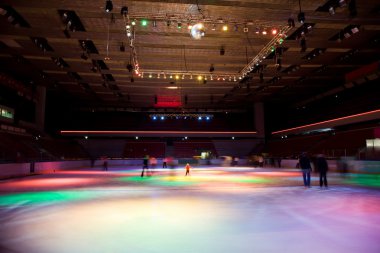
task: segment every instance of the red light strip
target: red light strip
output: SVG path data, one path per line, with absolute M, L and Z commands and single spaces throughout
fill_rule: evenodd
M 210 131 L 119 131 L 103 130 L 105 131 L 99 130 L 95 131 L 79 130 L 61 130 L 60 133 L 63 134 L 137 134 L 135 135 L 142 134 L 257 134 L 257 132 L 256 131 L 236 132 L 227 132 L 214 131 L 216 132 Z
M 380 108 L 379 110 L 376 110 L 363 113 L 347 116 L 338 118 L 325 121 L 323 121 L 306 125 L 301 126 L 287 129 L 273 132 L 271 133 L 274 134 L 282 133 L 290 131 L 304 128 L 313 126 L 322 125 L 320 124 L 335 122 L 340 120 L 349 119 L 362 116 L 371 114 L 378 113 L 380 112 Z

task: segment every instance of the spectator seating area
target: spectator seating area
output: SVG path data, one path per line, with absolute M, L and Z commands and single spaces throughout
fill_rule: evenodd
M 18 162 L 39 161 L 67 159 L 81 159 L 88 158 L 88 156 L 84 149 L 75 141 L 67 140 L 53 139 L 45 137 L 38 137 L 26 134 L 13 134 L 0 132 L 0 160 L 4 162 Z
M 214 156 L 218 156 L 217 152 L 213 143 L 211 140 L 193 140 L 189 141 L 178 141 L 173 143 L 174 149 L 174 156 L 177 158 L 191 158 L 195 156 L 200 156 L 202 151 L 203 152 L 210 152 Z
M 149 155 L 151 157 L 161 158 L 165 157 L 166 145 L 166 143 L 161 141 L 128 141 L 125 143 L 123 155 L 126 158 L 141 158 L 145 156 L 145 155 Z
M 333 133 L 323 133 L 315 135 L 296 136 L 289 138 L 285 138 L 268 141 L 264 148 L 263 152 L 267 153 L 271 156 L 288 157 L 292 157 L 297 156 L 304 151 L 315 154 L 322 153 L 330 157 L 353 156 L 358 156 L 359 151 L 366 147 L 366 139 L 370 139 L 373 138 L 374 134 L 373 128 L 365 128 L 363 129 L 355 129 L 343 131 L 337 131 Z

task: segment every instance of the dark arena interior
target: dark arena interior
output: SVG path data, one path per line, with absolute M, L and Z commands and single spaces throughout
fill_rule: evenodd
M 162 253 L 263 252 L 380 253 L 380 2 L 376 0 L 224 0 L 219 1 L 189 0 L 144 0 L 138 1 L 116 0 L 73 1 L 61 0 L 1 0 L 0 8 L 0 253 Z

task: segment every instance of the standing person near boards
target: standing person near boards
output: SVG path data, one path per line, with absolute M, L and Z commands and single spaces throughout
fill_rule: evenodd
M 304 185 L 306 188 L 310 188 L 311 187 L 310 180 L 312 167 L 311 169 L 311 163 L 309 158 L 306 152 L 302 152 L 299 159 L 299 167 L 301 168 L 302 172 Z
M 328 164 L 323 154 L 321 154 L 317 156 L 316 165 L 318 169 L 320 178 L 320 185 L 321 189 L 324 185 L 326 189 L 328 186 L 327 182 L 327 178 Z

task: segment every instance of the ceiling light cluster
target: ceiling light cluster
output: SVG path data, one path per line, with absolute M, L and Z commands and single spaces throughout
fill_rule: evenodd
M 121 13 L 124 19 L 127 37 L 131 48 L 131 65 L 133 65 L 134 74 L 144 79 L 144 72 L 147 73 L 149 78 L 164 78 L 185 79 L 186 76 L 190 79 L 196 78 L 199 81 L 215 80 L 220 81 L 236 81 L 243 78 L 258 64 L 270 53 L 272 48 L 283 42 L 286 37 L 286 32 L 290 30 L 293 26 L 278 26 L 279 28 L 269 24 L 259 24 L 252 21 L 238 21 L 230 22 L 221 18 L 216 19 L 208 18 L 202 15 L 201 22 L 199 22 L 199 16 L 188 16 L 186 17 L 182 14 L 177 14 L 161 16 L 153 16 L 147 17 L 145 14 L 143 19 L 139 14 L 129 15 L 128 8 L 124 6 L 121 10 Z M 216 30 L 216 25 L 222 25 L 222 30 L 227 31 L 229 30 L 229 24 L 232 23 L 234 27 L 234 31 L 238 31 L 239 25 L 244 26 L 243 32 L 248 32 L 248 26 L 252 26 L 256 27 L 255 34 L 267 35 L 269 30 L 274 37 L 271 40 L 239 73 L 239 75 L 235 75 L 228 73 L 213 74 L 207 73 L 196 72 L 170 71 L 165 72 L 154 70 L 147 70 L 141 71 L 138 63 L 136 50 L 134 46 L 135 34 L 135 27 L 138 22 L 138 19 L 145 22 L 141 22 L 142 26 L 146 27 L 150 21 L 147 20 L 152 20 L 153 27 L 157 27 L 157 20 L 163 20 L 168 28 L 176 21 L 176 27 L 180 29 L 182 28 L 182 23 L 187 23 L 187 27 L 192 37 L 198 40 L 205 36 L 206 27 L 205 24 L 211 24 L 211 30 Z M 222 56 L 225 52 L 223 46 L 220 52 Z M 132 82 L 133 77 L 132 75 L 131 80 Z
M 262 61 L 266 59 L 267 55 L 273 52 L 275 49 L 277 45 L 281 45 L 286 37 L 286 33 L 293 27 L 286 26 L 281 29 L 271 40 L 268 44 L 264 46 L 260 52 L 239 72 L 240 76 L 239 79 L 243 78 L 251 72 L 255 67 L 256 66 L 260 65 Z
M 160 114 L 162 113 L 158 114 L 153 114 L 149 115 L 150 119 L 154 121 L 158 120 L 173 119 L 186 119 L 184 120 L 191 119 L 197 119 L 195 120 L 201 121 L 203 120 L 208 121 L 210 120 L 215 116 L 211 114 L 197 113 L 168 113 Z
M 0 15 L 5 16 L 7 19 L 7 21 L 16 27 L 30 27 L 29 23 L 19 14 L 16 10 L 9 6 L 0 6 Z
M 123 17 L 127 38 L 129 42 L 131 58 L 130 56 L 130 62 L 127 67 L 130 73 L 132 69 L 133 69 L 136 75 L 141 76 L 139 64 L 138 62 L 136 49 L 134 45 L 135 37 L 135 32 L 136 20 L 131 20 L 129 15 L 128 8 L 129 7 L 123 6 L 121 9 L 121 14 Z M 130 81 L 132 82 L 134 81 L 133 74 Z
M 148 69 L 146 73 L 142 72 L 139 72 L 138 76 L 141 78 L 146 78 L 167 79 L 182 80 L 187 79 L 191 80 L 193 79 L 199 81 L 227 81 L 234 82 L 238 81 L 239 77 L 236 75 L 223 73 L 217 74 L 212 74 L 204 72 L 193 72 L 169 71 L 161 71 L 151 70 L 150 72 Z

